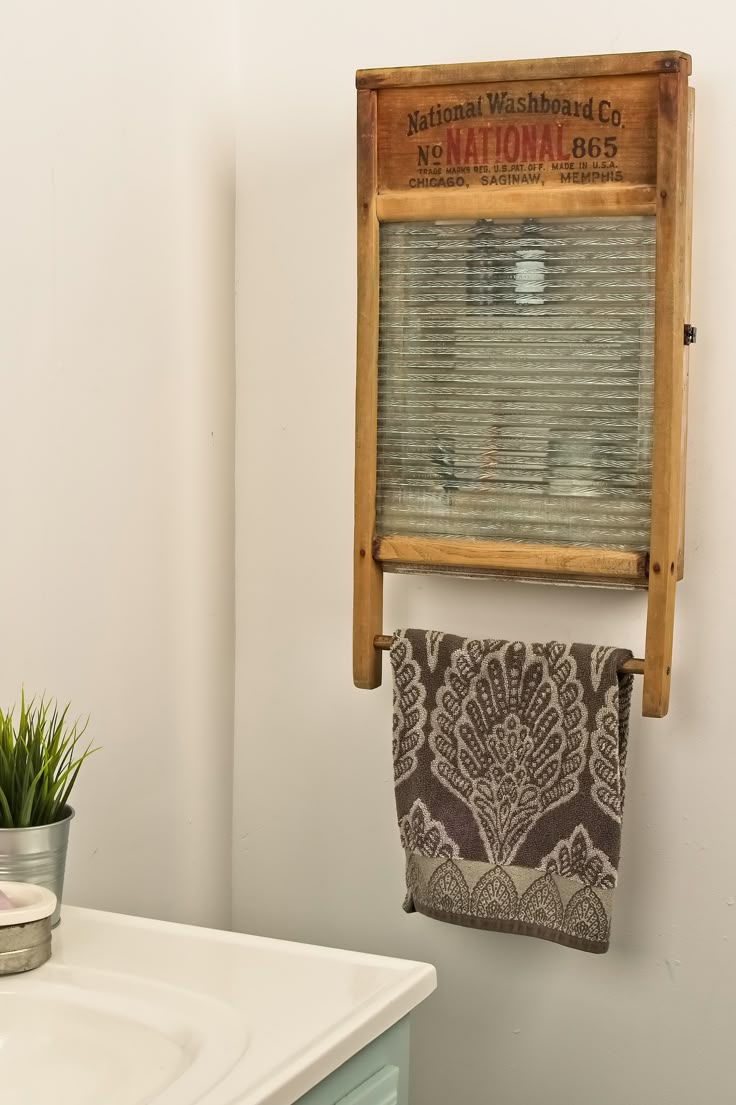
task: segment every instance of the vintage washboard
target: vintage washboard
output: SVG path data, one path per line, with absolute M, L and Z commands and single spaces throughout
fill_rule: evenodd
M 383 570 L 443 571 L 647 589 L 646 657 L 631 668 L 644 674 L 643 713 L 661 718 L 668 710 L 676 582 L 683 572 L 684 475 L 689 308 L 693 91 L 688 86 L 691 59 L 680 52 L 669 52 L 358 71 L 358 291 L 354 625 L 354 682 L 369 689 L 381 683 Z

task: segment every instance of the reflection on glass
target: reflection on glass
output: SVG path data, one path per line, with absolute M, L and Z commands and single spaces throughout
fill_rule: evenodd
M 622 217 L 613 219 L 542 219 L 439 223 L 389 223 L 381 225 L 377 532 L 450 536 L 647 550 L 649 542 L 651 458 L 655 218 Z

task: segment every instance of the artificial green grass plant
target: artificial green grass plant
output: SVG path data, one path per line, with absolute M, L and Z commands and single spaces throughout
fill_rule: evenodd
M 6 714 L 0 708 L 0 828 L 21 828 L 49 824 L 62 819 L 66 805 L 82 764 L 94 750 L 89 744 L 82 752 L 77 751 L 88 723 L 67 723 L 69 704 L 60 710 L 56 702 L 42 697 L 38 704 L 34 699 L 27 705 L 22 691 L 19 721 L 16 729 L 13 718 L 14 708 Z

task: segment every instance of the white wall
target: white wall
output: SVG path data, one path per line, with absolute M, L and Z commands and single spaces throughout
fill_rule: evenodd
M 710 0 L 694 8 L 682 0 L 648 6 L 632 0 L 614 6 L 419 2 L 354 5 L 335 0 L 257 8 L 243 3 L 238 324 L 236 781 L 234 917 L 238 928 L 431 960 L 439 970 L 439 991 L 416 1016 L 414 1090 L 415 1105 L 694 1105 L 726 1105 L 733 1100 L 730 1050 L 736 1003 L 736 839 L 732 553 L 736 540 L 733 505 L 735 375 L 732 368 L 735 143 L 732 141 L 731 10 Z M 390 687 L 369 693 L 352 689 L 350 668 L 355 291 L 354 112 L 353 71 L 358 67 L 674 48 L 692 52 L 698 104 L 693 318 L 700 330 L 693 358 L 686 579 L 679 590 L 671 713 L 666 720 L 641 720 L 635 702 L 623 856 L 611 953 L 597 958 L 528 939 L 465 930 L 402 913 L 402 859 L 394 821 L 390 753 Z M 639 595 L 429 578 L 388 578 L 384 625 L 416 625 L 511 638 L 595 640 L 643 649 L 644 597 Z
M 233 111 L 235 62 L 234 6 L 227 0 L 191 2 L 5 1 L 0 12 L 0 404 L 0 701 L 7 706 L 25 689 L 72 700 L 74 710 L 91 713 L 90 734 L 104 748 L 84 770 L 76 793 L 67 898 L 76 903 L 214 924 L 229 923 L 233 632 L 233 365 L 232 310 L 234 175 Z

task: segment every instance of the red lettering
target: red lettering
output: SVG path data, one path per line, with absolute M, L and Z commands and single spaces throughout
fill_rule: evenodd
M 536 126 L 522 126 L 521 131 L 521 160 L 528 162 L 537 160 L 536 148 L 537 130 Z
M 471 160 L 476 163 L 478 159 L 477 157 L 475 127 L 468 127 L 467 134 L 464 163 L 469 163 Z
M 542 130 L 539 157 L 539 161 L 549 160 L 553 160 L 555 156 L 553 150 L 551 129 L 550 125 L 545 125 Z
M 556 160 L 565 160 L 571 158 L 571 151 L 563 151 L 563 128 L 560 124 L 557 129 L 557 151 Z
M 507 126 L 505 133 L 503 147 L 505 159 L 510 162 L 514 162 L 518 160 L 520 140 L 517 126 Z
M 454 165 L 461 162 L 461 146 L 460 148 L 461 133 L 459 129 L 448 128 L 446 135 L 446 164 L 450 165 Z

